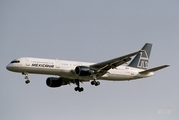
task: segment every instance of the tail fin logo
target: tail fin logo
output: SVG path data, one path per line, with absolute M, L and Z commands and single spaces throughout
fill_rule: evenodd
M 149 60 L 149 58 L 146 51 L 144 49 L 140 54 L 140 59 L 139 59 L 137 67 L 147 69 Z

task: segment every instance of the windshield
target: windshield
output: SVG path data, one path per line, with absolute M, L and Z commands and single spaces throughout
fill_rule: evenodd
M 20 63 L 20 61 L 18 60 L 14 60 L 10 63 Z

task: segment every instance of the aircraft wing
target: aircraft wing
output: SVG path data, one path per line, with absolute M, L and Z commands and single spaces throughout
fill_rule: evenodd
M 117 67 L 118 66 L 119 66 L 131 60 L 132 58 L 131 57 L 143 51 L 140 51 L 142 50 L 126 55 L 116 58 L 106 61 L 98 63 L 91 65 L 90 64 L 90 68 L 96 71 L 97 71 L 97 73 L 101 72 L 103 74 L 107 72 L 109 70 Z
M 157 71 L 166 67 L 169 67 L 171 65 L 165 65 L 161 66 L 153 68 L 143 71 L 139 72 L 141 74 L 148 74 L 148 73 Z

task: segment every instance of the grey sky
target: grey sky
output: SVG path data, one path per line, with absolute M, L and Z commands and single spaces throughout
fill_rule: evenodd
M 35 1 L 37 0 L 24 1 L 18 0 L 14 1 L 0 0 L 0 52 L 1 58 L 0 69 L 1 73 L 0 96 L 0 120 L 41 120 L 57 120 L 61 119 L 70 120 L 96 120 L 120 120 L 179 120 L 179 98 L 178 93 L 179 89 L 178 84 L 178 62 L 179 58 L 177 53 L 178 49 L 179 35 L 179 1 L 175 0 L 155 0 L 145 1 L 141 0 L 133 1 L 126 0 L 124 1 L 114 0 L 110 1 L 82 0 L 69 1 L 55 0 L 49 1 L 43 0 Z M 61 87 L 56 89 L 52 89 L 46 86 L 45 81 L 48 76 L 44 75 L 29 75 L 31 82 L 28 86 L 25 83 L 24 76 L 18 73 L 9 72 L 5 68 L 8 63 L 15 58 L 27 56 L 32 57 L 37 57 L 95 62 L 100 62 L 130 53 L 140 49 L 146 42 L 153 43 L 153 47 L 149 67 L 153 67 L 165 64 L 170 64 L 170 67 L 158 72 L 153 77 L 134 81 L 124 82 L 115 82 L 101 81 L 100 87 L 95 87 L 88 83 L 81 84 L 85 90 L 81 93 L 73 91 L 74 85 Z M 160 113 L 166 110 L 171 114 Z

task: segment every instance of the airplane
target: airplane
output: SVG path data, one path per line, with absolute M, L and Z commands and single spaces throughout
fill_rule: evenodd
M 149 77 L 154 75 L 154 72 L 167 67 L 170 65 L 163 65 L 158 67 L 150 68 L 152 69 L 147 69 L 148 67 L 149 59 L 152 47 L 152 43 L 146 43 L 141 50 L 119 57 L 113 59 L 98 63 L 92 63 L 84 62 L 72 61 L 53 59 L 31 58 L 33 57 L 24 57 L 16 59 L 11 62 L 6 67 L 9 71 L 22 73 L 25 77 L 26 81 L 25 82 L 26 84 L 30 83 L 30 81 L 28 75 L 29 73 L 34 74 L 41 74 L 52 75 L 55 77 L 48 77 L 46 80 L 46 85 L 53 88 L 59 87 L 70 84 L 75 84 L 78 86 L 73 89 L 76 91 L 81 92 L 85 89 L 82 87 L 80 87 L 80 83 L 86 82 L 90 82 L 91 80 L 91 85 L 99 86 L 100 84 L 99 80 L 119 81 L 132 80 Z M 132 61 L 127 65 L 122 65 L 125 64 L 130 61 Z M 131 58 L 134 57 L 133 59 Z

